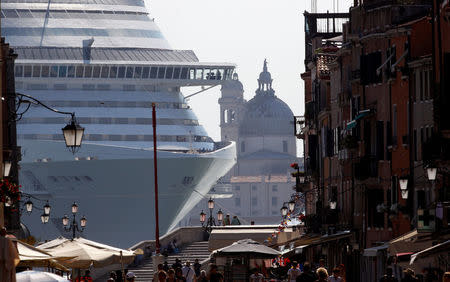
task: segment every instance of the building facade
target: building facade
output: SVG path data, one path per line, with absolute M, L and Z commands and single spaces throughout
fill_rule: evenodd
M 402 235 L 414 232 L 430 237 L 429 246 L 446 239 L 448 204 L 449 171 L 448 166 L 449 153 L 447 127 L 449 127 L 448 111 L 442 111 L 443 107 L 448 107 L 448 82 L 443 77 L 450 77 L 448 55 L 448 39 L 445 32 L 449 28 L 448 15 L 448 1 L 367 1 L 356 1 L 348 14 L 305 14 L 305 42 L 306 46 L 305 71 L 302 75 L 305 85 L 305 121 L 298 136 L 304 139 L 305 169 L 310 189 L 306 192 L 306 231 L 312 234 L 338 234 L 347 231 L 345 240 L 320 241 L 307 252 L 311 260 L 325 257 L 330 268 L 340 263 L 352 264 L 353 272 L 346 273 L 348 281 L 376 281 L 383 274 L 384 268 L 372 272 L 368 271 L 371 266 L 361 259 L 367 249 L 381 246 Z M 437 168 L 437 181 L 429 181 L 426 170 L 431 167 Z M 359 277 L 360 273 L 372 273 L 373 278 Z M 346 19 L 339 29 L 334 25 L 342 19 Z M 332 202 L 338 202 L 335 211 L 330 207 Z

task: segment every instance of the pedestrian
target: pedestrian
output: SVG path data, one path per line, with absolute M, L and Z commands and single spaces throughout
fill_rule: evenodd
M 218 269 L 217 265 L 213 264 L 210 265 L 210 270 L 208 276 L 208 280 L 211 282 L 222 282 L 224 278 L 223 279 L 223 275 L 219 272 L 218 273 Z
M 134 282 L 136 277 L 137 276 L 133 273 L 135 272 L 128 272 L 126 275 L 126 281 L 129 282 Z
M 81 281 L 88 282 L 93 282 L 93 280 L 90 274 L 90 271 L 88 270 L 86 270 L 85 274 L 81 279 Z
M 187 282 L 192 282 L 194 281 L 195 273 L 191 266 L 190 267 L 190 262 L 188 259 L 185 263 L 185 267 L 184 265 L 182 269 L 183 278 L 184 276 Z
M 163 266 L 163 270 L 166 272 L 170 271 L 169 270 L 168 262 L 166 261 L 164 261 Z
M 175 270 L 178 268 L 180 268 L 181 270 L 182 266 L 181 262 L 177 257 L 174 264 L 172 264 L 172 268 Z
M 153 280 L 154 282 L 159 281 L 159 273 L 160 271 L 164 271 L 163 268 L 163 264 L 158 264 L 157 266 L 157 270 L 154 274 L 153 276 Z
M 231 220 L 231 225 L 241 225 L 241 224 L 237 216 L 235 215 L 234 214 L 232 221 Z
M 399 281 L 401 281 L 402 277 L 402 268 L 398 263 L 398 257 L 396 256 L 393 257 L 393 262 L 391 268 L 392 266 L 393 276 Z
M 227 214 L 223 222 L 223 225 L 226 226 L 231 224 L 230 218 L 230 214 Z
M 342 280 L 342 282 L 346 282 L 346 273 L 345 266 L 344 264 L 340 264 L 338 267 L 340 271 L 340 273 L 339 273 Z
M 175 271 L 171 268 L 170 268 L 167 273 L 167 282 L 176 282 L 175 273 Z
M 201 270 L 200 272 L 200 276 L 198 277 L 197 278 L 197 282 L 208 282 L 208 278 L 207 277 L 206 272 L 205 270 Z
M 380 282 L 398 282 L 398 279 L 393 276 L 393 272 L 391 267 L 389 267 L 386 269 L 386 273 L 380 280 Z
M 325 259 L 321 259 L 319 260 L 319 264 L 318 268 L 323 268 L 327 270 L 327 272 L 328 272 L 327 268 L 325 264 Z
M 195 261 L 193 265 L 196 278 L 197 277 L 199 277 L 201 272 L 201 264 L 200 264 L 198 259 L 195 259 Z
M 401 279 L 401 282 L 418 282 L 419 280 L 415 277 L 415 273 L 412 269 L 408 268 L 405 271 L 404 269 L 403 276 L 404 278 Z
M 264 280 L 264 275 L 259 272 L 258 268 L 254 268 L 253 270 L 253 274 L 251 275 L 250 276 L 250 282 L 263 282 Z
M 328 279 L 328 282 L 342 282 L 342 278 L 340 276 L 340 269 L 336 267 L 337 268 L 334 268 L 332 272 L 333 272 L 333 276 L 332 274 Z
M 303 266 L 303 272 L 296 278 L 296 282 L 312 282 L 316 281 L 317 277 L 315 273 L 313 272 L 311 268 L 311 264 L 309 262 L 305 262 Z
M 117 276 L 115 272 L 113 271 L 110 272 L 110 277 L 108 278 L 113 279 L 108 281 L 116 281 L 117 280 Z
M 443 276 L 443 282 L 450 282 L 450 272 L 445 272 Z
M 327 282 L 328 280 L 328 271 L 323 267 L 319 267 L 316 272 L 318 277 L 319 278 L 315 281 L 318 282 Z
M 176 268 L 175 271 L 175 278 L 177 282 L 186 282 L 186 278 L 183 275 L 182 269 L 180 268 Z
M 300 271 L 299 266 L 297 262 L 295 261 L 294 260 L 290 269 L 289 269 L 287 273 L 288 277 L 288 281 L 293 282 L 295 282 L 297 277 L 301 274 L 301 269 Z

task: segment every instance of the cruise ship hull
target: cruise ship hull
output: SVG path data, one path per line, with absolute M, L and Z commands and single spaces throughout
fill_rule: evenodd
M 140 241 L 154 238 L 155 228 L 153 150 L 147 150 L 88 144 L 84 144 L 79 155 L 89 156 L 91 152 L 95 152 L 96 156 L 75 159 L 64 148 L 64 143 L 51 141 L 23 141 L 24 158 L 21 164 L 20 183 L 29 190 L 23 191 L 43 200 L 48 199 L 52 208 L 50 222 L 44 225 L 39 222 L 40 211 L 35 211 L 30 215 L 23 214 L 22 220 L 32 231 L 37 240 L 46 240 L 65 234 L 62 223 L 62 217 L 66 214 L 71 216 L 71 206 L 75 201 L 79 207 L 78 221 L 83 214 L 88 218 L 88 224 L 82 235 L 90 239 L 122 247 L 128 247 Z M 159 209 L 160 234 L 164 234 L 178 223 L 208 192 L 211 186 L 234 165 L 236 152 L 234 142 L 210 153 L 182 153 L 158 151 Z M 39 156 L 51 156 L 50 158 L 37 160 L 32 152 L 39 152 Z M 57 146 L 61 146 L 61 150 L 56 150 Z M 72 236 L 70 232 L 65 236 Z M 35 206 L 40 204 L 35 201 Z

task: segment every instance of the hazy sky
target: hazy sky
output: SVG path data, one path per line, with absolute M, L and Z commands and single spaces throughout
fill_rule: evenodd
M 300 75 L 304 70 L 303 64 L 304 54 L 303 12 L 310 9 L 310 0 L 281 0 L 277 1 L 261 0 L 232 0 L 222 1 L 200 0 L 147 0 L 147 5 L 151 15 L 159 26 L 166 38 L 174 49 L 193 49 L 200 61 L 236 63 L 240 80 L 245 88 L 244 97 L 248 100 L 252 98 L 257 87 L 257 78 L 262 70 L 264 58 L 268 59 L 268 68 L 272 75 L 275 94 L 289 105 L 295 115 L 302 115 L 304 110 L 303 99 L 303 85 Z M 198 117 L 200 122 L 215 141 L 220 140 L 219 116 L 219 106 L 217 101 L 220 96 L 220 87 L 216 87 L 191 98 L 190 103 Z M 339 5 L 341 11 L 348 11 L 350 0 L 317 0 L 319 11 L 333 10 L 334 6 Z M 185 95 L 194 92 L 194 88 L 183 88 Z

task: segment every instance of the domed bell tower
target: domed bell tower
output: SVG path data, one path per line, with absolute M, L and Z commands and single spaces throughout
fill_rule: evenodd
M 238 74 L 234 72 L 232 80 L 225 81 L 221 89 L 221 98 L 219 98 L 220 112 L 221 141 L 238 141 L 239 124 L 242 119 L 244 115 L 245 107 L 245 101 L 243 97 L 243 92 L 244 92 L 242 83 L 239 81 Z

